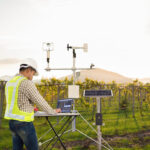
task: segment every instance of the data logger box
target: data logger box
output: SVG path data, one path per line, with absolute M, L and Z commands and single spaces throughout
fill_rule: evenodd
M 73 98 L 74 99 L 79 98 L 79 86 L 77 85 L 69 85 L 68 88 L 68 98 Z

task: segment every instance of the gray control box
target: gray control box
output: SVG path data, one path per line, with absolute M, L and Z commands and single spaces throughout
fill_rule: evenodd
M 102 125 L 102 113 L 96 113 L 96 125 Z

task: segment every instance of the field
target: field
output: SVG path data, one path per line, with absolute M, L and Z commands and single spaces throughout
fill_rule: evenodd
M 118 113 L 112 111 L 107 113 L 103 113 L 103 121 L 105 125 L 101 127 L 103 138 L 112 146 L 114 150 L 120 149 L 124 149 L 128 150 L 133 149 L 143 149 L 148 150 L 150 147 L 150 115 L 148 111 L 147 112 L 145 111 L 144 115 L 142 118 L 139 112 L 135 112 L 135 118 L 132 117 L 132 113 L 123 111 L 121 111 Z M 72 132 L 65 134 L 62 138 L 65 143 L 66 144 L 68 149 L 72 150 L 83 149 L 97 149 L 97 148 L 96 144 L 78 132 Z M 2 120 L 2 126 L 0 129 L 0 149 L 3 150 L 10 150 L 12 146 L 11 139 L 11 134 L 8 127 L 8 121 L 6 120 Z M 84 122 L 82 118 L 78 117 L 76 121 L 76 128 L 90 136 L 95 139 L 96 139 L 96 133 Z M 48 130 L 48 125 L 45 119 L 46 118 L 35 118 L 34 124 L 37 132 L 38 137 L 42 136 L 44 132 Z M 95 121 L 91 120 L 90 111 L 84 111 L 86 112 L 82 112 L 82 115 L 89 121 L 92 126 L 96 129 L 96 126 L 94 125 Z M 47 135 L 41 140 L 43 141 L 47 139 L 48 139 L 49 135 L 53 136 L 52 133 Z M 54 118 L 51 120 L 53 124 L 57 122 L 57 118 Z M 60 146 L 59 141 L 55 149 L 60 149 Z M 61 126 L 61 121 L 60 124 Z
M 150 111 L 149 107 L 150 97 L 150 91 L 149 87 L 131 88 L 126 87 L 121 89 L 115 85 L 111 86 L 105 88 L 113 89 L 114 96 L 109 98 L 102 98 L 101 101 L 102 103 L 103 125 L 101 128 L 103 138 L 109 143 L 114 150 L 135 150 L 133 149 L 150 150 Z M 96 104 L 96 100 L 94 99 L 81 97 L 81 98 L 75 101 L 76 108 L 87 121 L 88 121 L 94 130 L 93 130 L 90 127 L 81 117 L 76 117 L 76 129 L 80 131 L 70 132 L 66 133 L 61 137 L 66 146 L 68 150 L 97 150 L 97 146 L 95 142 L 94 142 L 88 138 L 81 134 L 81 132 L 89 136 L 95 140 L 97 139 L 97 135 L 95 131 L 97 128 L 95 124 Z M 53 87 L 48 87 L 38 87 L 39 91 L 48 102 L 51 106 L 52 105 L 55 109 L 57 101 L 54 100 L 56 99 L 66 98 L 66 93 L 67 87 L 59 87 L 60 89 Z M 12 150 L 11 134 L 8 125 L 8 121 L 2 118 L 2 124 L 0 128 L 0 150 Z M 37 133 L 39 139 L 49 128 L 48 124 L 45 118 L 36 117 L 34 123 Z M 62 125 L 66 118 L 62 122 L 60 118 L 50 118 L 52 123 L 55 124 L 59 122 L 57 129 Z M 43 142 L 54 135 L 51 132 L 41 139 L 41 142 Z M 62 148 L 59 141 L 53 150 L 58 150 Z M 48 144 L 46 143 L 42 145 L 44 147 Z M 80 90 L 81 96 L 83 91 Z M 52 144 L 50 144 L 49 147 L 50 148 Z M 71 129 L 71 126 L 68 128 Z M 90 86 L 87 88 L 91 88 Z

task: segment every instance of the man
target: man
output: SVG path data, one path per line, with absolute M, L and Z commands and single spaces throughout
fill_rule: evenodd
M 35 61 L 33 59 L 29 58 L 22 63 L 21 63 L 20 67 L 19 74 L 14 77 L 9 81 L 7 83 L 5 88 L 6 100 L 6 107 L 5 114 L 4 118 L 9 120 L 9 127 L 12 132 L 13 146 L 13 150 L 23 150 L 23 145 L 24 143 L 27 149 L 28 150 L 38 150 L 38 144 L 35 129 L 32 122 L 34 119 L 34 104 L 35 104 L 42 109 L 41 110 L 46 112 L 49 113 L 57 113 L 62 111 L 59 109 L 53 110 L 43 98 L 38 91 L 36 87 L 32 81 L 31 81 L 34 75 L 38 75 L 37 65 Z

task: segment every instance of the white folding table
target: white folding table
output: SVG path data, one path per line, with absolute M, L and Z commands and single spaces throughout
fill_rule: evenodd
M 44 149 L 45 150 L 49 145 L 55 138 L 55 137 L 57 138 L 55 142 L 52 146 L 51 149 L 54 147 L 58 140 L 59 140 L 61 144 L 64 149 L 65 150 L 66 150 L 66 148 L 64 144 L 61 139 L 61 137 L 70 125 L 75 118 L 81 114 L 77 113 L 61 113 L 49 114 L 45 112 L 40 111 L 36 111 L 38 112 L 35 112 L 34 116 L 37 117 L 45 117 L 49 125 L 53 131 L 55 135 L 52 139 L 47 145 Z M 66 120 L 58 131 L 57 132 L 49 119 L 51 117 L 68 117 L 67 120 Z M 64 130 L 64 131 L 61 130 L 65 129 Z M 62 133 L 59 132 L 63 131 L 62 132 Z

